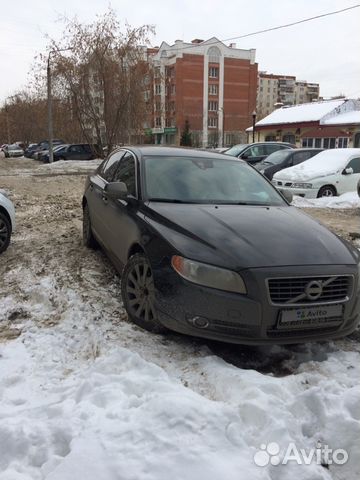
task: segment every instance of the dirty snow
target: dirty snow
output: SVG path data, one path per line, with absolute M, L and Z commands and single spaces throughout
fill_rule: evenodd
M 332 149 L 321 152 L 310 159 L 295 166 L 287 168 L 276 173 L 275 173 L 273 178 L 277 180 L 290 180 L 305 181 L 337 173 L 344 169 L 351 156 L 360 155 L 360 148 L 346 148 L 344 149 Z
M 0 177 L 0 184 L 9 191 L 16 206 L 19 226 L 10 247 L 0 259 L 0 480 L 161 480 L 237 480 L 241 479 L 282 480 L 357 480 L 360 475 L 360 389 L 359 332 L 336 342 L 285 347 L 245 347 L 216 343 L 174 334 L 151 335 L 128 322 L 120 297 L 119 278 L 101 251 L 90 251 L 81 245 L 81 195 L 85 176 L 56 175 L 28 178 L 11 172 L 17 165 L 6 164 L 6 177 Z M 311 449 L 319 441 L 333 448 L 343 448 L 349 452 L 349 461 L 341 466 L 302 465 L 256 466 L 252 458 L 263 443 L 278 442 L 283 450 L 291 440 L 300 448 Z M 348 208 L 346 225 L 357 225 L 357 219 Z
M 294 196 L 292 204 L 297 207 L 320 208 L 336 208 L 341 209 L 360 208 L 360 199 L 356 191 L 354 192 L 348 192 L 341 195 L 337 197 L 325 197 L 314 199 L 308 199 L 298 196 Z

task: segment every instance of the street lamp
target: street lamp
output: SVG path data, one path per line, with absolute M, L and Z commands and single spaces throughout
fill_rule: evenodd
M 72 50 L 72 47 L 61 49 L 56 49 L 50 50 L 48 54 L 47 65 L 47 98 L 48 120 L 48 131 L 49 159 L 49 163 L 53 163 L 53 129 L 52 106 L 52 100 L 51 77 L 51 71 L 50 60 L 52 54 L 70 50 Z
M 222 116 L 222 123 L 221 138 L 220 135 L 220 129 L 219 132 L 219 137 L 218 139 L 219 143 L 219 147 L 224 147 L 224 122 L 225 120 L 224 109 L 223 107 L 219 107 L 218 110 L 218 119 L 219 119 L 220 113 Z M 218 120 L 218 126 L 219 126 L 220 121 Z
M 252 131 L 253 143 L 255 143 L 255 128 L 256 118 L 257 114 L 255 110 L 252 113 L 252 121 L 253 119 L 252 127 Z

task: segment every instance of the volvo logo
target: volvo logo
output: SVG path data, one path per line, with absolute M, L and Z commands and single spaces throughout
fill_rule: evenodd
M 322 282 L 320 281 L 313 280 L 308 283 L 305 288 L 305 292 L 306 296 L 309 300 L 315 300 L 319 299 L 322 294 L 323 290 Z

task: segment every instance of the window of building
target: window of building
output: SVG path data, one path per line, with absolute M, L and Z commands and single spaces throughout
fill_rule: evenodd
M 216 101 L 209 101 L 208 104 L 208 110 L 211 111 L 217 111 L 218 109 L 218 102 Z
M 217 95 L 218 93 L 218 85 L 216 84 L 210 84 L 209 87 L 209 95 Z
M 209 70 L 209 77 L 212 78 L 218 78 L 219 76 L 219 68 L 217 67 L 210 67 Z
M 339 138 L 338 139 L 338 148 L 347 148 L 348 146 L 348 138 L 346 137 L 341 137 Z
M 149 92 L 148 90 L 144 92 L 144 99 L 146 102 L 149 101 L 150 97 L 150 90 Z
M 315 148 L 321 148 L 322 146 L 322 139 L 320 138 L 316 138 L 315 141 Z
M 210 63 L 219 63 L 219 58 L 220 60 L 221 53 L 218 47 L 214 46 L 210 48 L 209 48 L 208 52 L 209 60 Z
M 161 93 L 161 84 L 156 84 L 155 87 L 155 93 L 156 95 L 160 95 Z
M 156 102 L 155 105 L 155 111 L 161 111 L 161 104 L 160 102 Z
M 161 127 L 161 117 L 156 117 L 155 120 L 155 126 L 157 127 Z
M 208 124 L 209 128 L 216 128 L 218 124 L 218 118 L 214 116 L 212 116 L 208 118 Z
M 176 91 L 176 87 L 175 84 L 172 84 L 171 87 L 171 94 L 174 95 Z

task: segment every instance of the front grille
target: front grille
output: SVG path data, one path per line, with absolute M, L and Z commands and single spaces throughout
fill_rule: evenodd
M 301 277 L 283 278 L 273 278 L 267 280 L 268 292 L 272 303 L 277 304 L 310 304 L 341 302 L 348 300 L 351 293 L 352 285 L 352 276 L 347 276 L 342 276 Z M 308 295 L 306 290 L 308 285 L 315 282 L 321 285 L 322 290 L 321 295 L 316 298 Z

